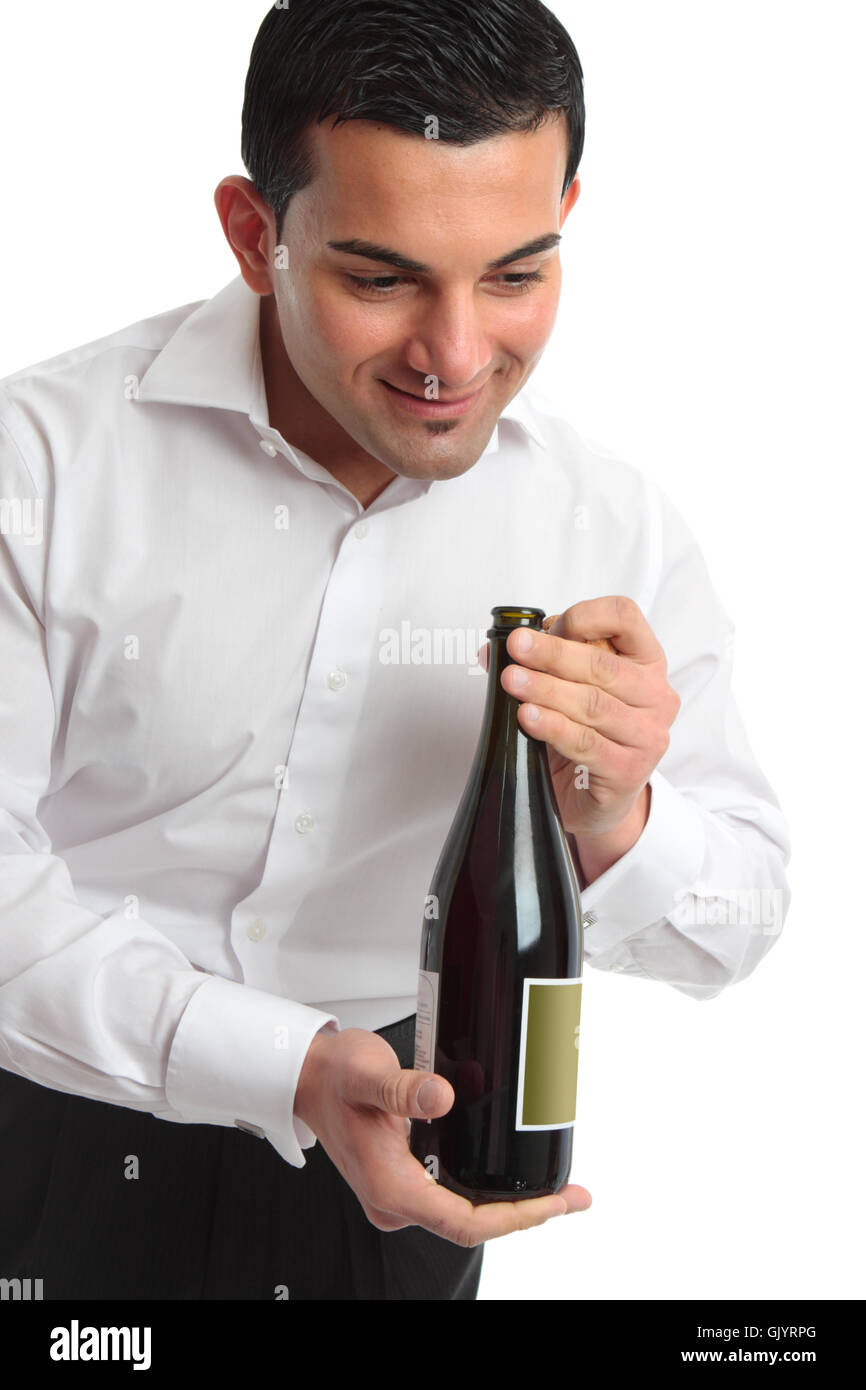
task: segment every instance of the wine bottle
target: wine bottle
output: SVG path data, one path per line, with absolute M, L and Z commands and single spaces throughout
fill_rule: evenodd
M 456 1092 L 452 1110 L 438 1119 L 411 1122 L 410 1150 L 436 1181 L 474 1203 L 530 1198 L 555 1192 L 568 1180 L 576 1105 L 583 941 L 579 887 L 556 801 L 544 743 L 525 734 L 517 720 L 519 702 L 505 691 L 499 678 L 512 660 L 505 646 L 510 632 L 521 626 L 541 630 L 545 612 L 535 608 L 503 607 L 493 609 L 487 696 L 481 734 L 468 782 L 433 876 L 422 930 L 414 1067 L 446 1077 Z

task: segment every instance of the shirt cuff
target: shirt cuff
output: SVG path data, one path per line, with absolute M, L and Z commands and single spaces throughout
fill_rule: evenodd
M 334 1033 L 341 1031 L 336 1016 L 221 977 L 209 976 L 190 998 L 176 1030 L 168 1060 L 165 1089 L 168 1101 L 185 1121 L 243 1128 L 267 1138 L 283 1159 L 296 1168 L 306 1166 L 302 1151 L 316 1143 L 316 1135 L 293 1114 L 295 1092 L 306 1053 L 314 1035 L 326 1025 Z
M 690 886 L 700 875 L 706 852 L 707 836 L 701 811 L 656 770 L 650 777 L 651 797 L 649 817 L 640 838 L 632 848 L 580 894 L 585 921 L 584 936 L 585 952 L 589 960 L 613 950 L 630 937 L 665 917 L 675 909 L 684 888 Z

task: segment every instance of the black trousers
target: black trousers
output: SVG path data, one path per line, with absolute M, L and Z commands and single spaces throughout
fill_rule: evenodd
M 484 1246 L 466 1250 L 416 1226 L 382 1233 L 368 1221 L 357 1198 L 319 1144 L 305 1152 L 306 1166 L 300 1170 L 286 1163 L 267 1141 L 232 1127 L 175 1124 L 138 1111 L 51 1090 L 0 1069 L 0 1278 L 41 1279 L 43 1299 L 296 1300 L 474 1300 L 479 1284 Z M 414 1016 L 379 1031 L 396 1052 L 404 1068 L 414 1064 Z M 131 1155 L 138 1157 L 138 1178 L 125 1177 Z

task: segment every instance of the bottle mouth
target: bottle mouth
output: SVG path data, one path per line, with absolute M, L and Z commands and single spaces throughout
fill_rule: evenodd
M 496 607 L 492 610 L 493 626 L 488 632 L 489 636 L 520 627 L 530 627 L 540 630 L 546 615 L 544 610 L 538 608 L 513 605 Z

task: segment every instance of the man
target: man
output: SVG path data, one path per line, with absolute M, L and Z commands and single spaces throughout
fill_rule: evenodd
M 215 204 L 241 276 L 211 301 L 166 313 L 7 379 L 0 390 L 1 488 L 12 520 L 3 541 L 3 927 L 0 948 L 0 1121 L 3 1127 L 2 1274 L 43 1279 L 45 1297 L 474 1299 L 484 1241 L 589 1206 L 589 1193 L 574 1184 L 547 1198 L 474 1208 L 429 1180 L 407 1149 L 408 1119 L 446 1114 L 454 1095 L 446 1080 L 412 1070 L 413 1005 L 424 894 L 468 771 L 484 691 L 472 653 L 455 657 L 442 636 L 484 630 L 492 606 L 519 599 L 560 615 L 527 651 L 509 638 L 514 664 L 504 676 L 527 734 L 545 741 L 588 912 L 585 950 L 593 966 L 650 976 L 703 999 L 750 973 L 777 935 L 786 899 L 787 833 L 772 792 L 755 764 L 730 694 L 730 630 L 693 539 L 667 499 L 632 469 L 592 449 L 526 385 L 553 330 L 562 281 L 557 244 L 578 198 L 584 124 L 581 65 L 566 32 L 538 0 L 428 6 L 403 0 L 300 0 L 268 13 L 253 49 L 244 108 L 244 177 L 223 180 Z M 740 910 L 740 894 L 779 904 L 769 918 Z M 586 644 L 606 637 L 616 655 Z

